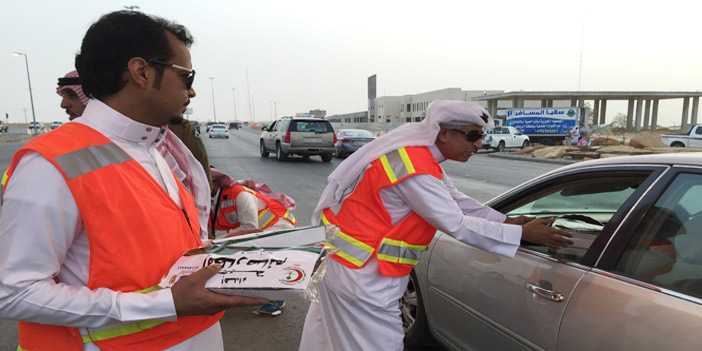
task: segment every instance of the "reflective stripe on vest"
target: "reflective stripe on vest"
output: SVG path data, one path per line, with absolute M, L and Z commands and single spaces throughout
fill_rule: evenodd
M 114 164 L 119 164 L 131 160 L 131 157 L 128 155 L 116 145 L 111 143 L 100 145 L 95 145 L 73 151 L 55 158 L 55 162 L 59 165 L 66 174 L 68 179 L 71 180 L 89 172 Z
M 165 322 L 161 320 L 146 320 L 121 326 L 90 332 L 86 335 L 82 336 L 83 343 L 88 343 L 136 333 L 143 330 L 155 327 Z M 157 285 L 155 286 L 134 292 L 144 294 L 153 291 L 159 290 L 162 288 Z
M 233 199 L 231 200 L 226 200 L 221 202 L 220 208 L 225 209 L 223 208 L 234 207 L 235 205 L 235 200 Z
M 294 225 L 298 224 L 295 218 L 292 213 L 288 210 L 287 209 L 285 213 L 282 217 L 288 220 Z
M 381 163 L 391 183 L 395 183 L 406 176 L 416 172 L 408 155 L 405 148 L 401 148 L 392 152 L 391 152 L 380 157 Z
M 374 248 L 358 240 L 339 230 L 336 237 L 325 243 L 325 246 L 340 249 L 336 254 L 355 265 L 361 267 L 370 259 L 374 252 Z M 322 221 L 327 225 L 333 224 L 322 214 Z
M 377 257 L 379 260 L 383 260 L 395 263 L 408 264 L 413 265 L 417 264 L 420 256 L 423 251 L 428 247 L 424 245 L 412 245 L 400 240 L 395 240 L 387 238 L 383 238 L 379 247 Z
M 258 224 L 260 229 L 266 228 L 267 225 L 276 218 L 276 215 L 267 209 L 264 209 L 259 213 L 258 218 Z
M 7 172 L 9 169 L 5 171 L 2 177 L 2 181 L 0 183 L 0 205 L 2 205 L 3 201 L 4 188 L 5 188 L 8 178 Z

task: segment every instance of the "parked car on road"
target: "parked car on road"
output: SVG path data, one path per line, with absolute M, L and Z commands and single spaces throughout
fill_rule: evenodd
M 7 124 L 2 121 L 0 121 L 0 133 L 7 133 L 9 128 L 8 124 Z
M 214 124 L 209 127 L 208 134 L 209 138 L 229 138 L 229 131 L 225 125 L 221 124 Z
M 36 130 L 43 128 L 40 122 L 29 122 L 28 129 L 38 129 Z
M 277 160 L 282 161 L 286 159 L 290 155 L 300 155 L 307 157 L 314 155 L 319 155 L 323 162 L 330 162 L 335 149 L 336 139 L 337 139 L 332 126 L 329 121 L 317 118 L 299 118 L 285 117 L 276 121 L 267 128 L 262 129 L 260 140 L 260 151 L 261 157 L 268 157 L 269 152 L 275 152 Z
M 702 202 L 702 153 L 685 153 L 619 157 L 588 161 L 566 166 L 527 182 L 488 202 L 489 206 L 510 216 L 556 217 L 554 225 L 573 233 L 574 246 L 563 249 L 553 249 L 523 242 L 513 259 L 478 250 L 439 231 L 410 275 L 410 282 L 401 303 L 402 317 L 406 334 L 405 345 L 409 347 L 421 344 L 430 335 L 447 348 L 457 350 L 692 350 L 702 344 Z
M 355 129 L 341 129 L 336 132 L 336 145 L 334 153 L 334 156 L 341 158 L 354 152 L 367 143 L 377 138 L 371 131 Z
M 229 128 L 232 129 L 238 129 L 242 128 L 242 123 L 240 122 L 230 122 L 229 124 Z
M 674 147 L 681 147 L 702 148 L 702 124 L 691 125 L 686 133 L 682 134 L 662 134 L 660 137 L 662 142 L 669 146 Z
M 50 127 L 52 130 L 57 128 L 61 126 L 62 124 L 62 122 L 60 121 L 53 121 L 50 126 Z
M 523 148 L 528 147 L 530 143 L 529 136 L 521 134 L 515 127 L 496 127 L 489 131 L 488 131 L 483 139 L 483 149 L 487 150 L 492 149 L 496 150 L 497 152 L 501 152 L 506 148 Z

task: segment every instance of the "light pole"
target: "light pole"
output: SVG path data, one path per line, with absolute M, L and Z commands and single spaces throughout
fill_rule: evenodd
M 213 109 L 214 121 L 216 124 L 217 120 L 216 115 L 215 101 L 213 83 L 214 77 L 209 77 L 210 81 L 211 79 L 212 96 L 213 104 Z
M 30 100 L 34 125 L 33 132 L 35 133 L 37 132 L 36 123 L 35 112 L 33 102 L 33 98 L 32 93 L 30 76 L 29 72 L 27 55 L 24 53 L 16 52 L 12 52 L 12 55 L 17 56 L 24 56 L 25 60 L 27 73 L 28 81 L 30 96 Z
M 237 115 L 236 102 L 235 88 L 232 88 L 233 94 L 234 111 L 235 113 L 235 121 L 238 121 Z

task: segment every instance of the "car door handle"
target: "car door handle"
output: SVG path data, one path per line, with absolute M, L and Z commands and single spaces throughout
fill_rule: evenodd
M 557 292 L 552 290 L 545 289 L 535 284 L 530 283 L 525 287 L 531 292 L 537 294 L 537 295 L 548 299 L 555 302 L 563 302 L 564 298 L 563 294 Z

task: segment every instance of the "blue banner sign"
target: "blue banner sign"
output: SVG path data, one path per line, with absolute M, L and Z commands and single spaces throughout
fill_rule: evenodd
M 553 108 L 531 109 L 516 109 L 508 110 L 506 118 L 508 126 L 514 127 L 524 134 L 538 134 L 542 135 L 546 134 L 565 135 L 571 128 L 575 126 L 578 115 L 578 109 L 574 107 L 569 107 L 565 108 Z

